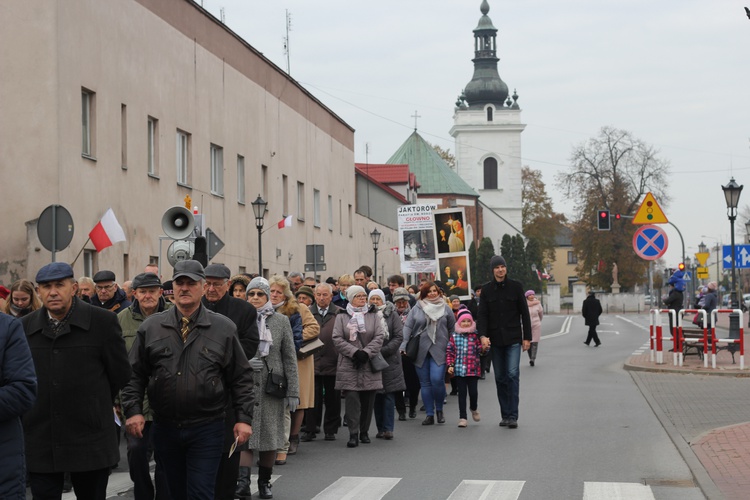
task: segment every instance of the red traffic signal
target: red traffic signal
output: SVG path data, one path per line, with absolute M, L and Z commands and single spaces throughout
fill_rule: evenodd
M 621 214 L 617 213 L 618 214 L 614 214 L 616 215 L 614 216 L 616 220 L 620 220 L 621 218 Z
M 606 231 L 610 230 L 610 214 L 609 210 L 599 210 L 598 213 L 598 220 L 597 222 L 598 230 L 602 231 L 606 230 Z
M 680 263 L 678 264 L 678 268 L 680 271 L 684 271 L 685 269 L 685 265 L 684 263 Z

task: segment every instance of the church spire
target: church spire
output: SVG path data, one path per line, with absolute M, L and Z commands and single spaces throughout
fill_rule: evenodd
M 470 108 L 481 108 L 490 103 L 502 108 L 508 95 L 508 88 L 499 75 L 497 69 L 498 58 L 496 41 L 497 31 L 488 15 L 490 7 L 487 0 L 483 0 L 480 9 L 482 15 L 477 26 L 473 31 L 475 42 L 474 72 L 472 80 L 466 85 L 464 93 L 466 101 Z

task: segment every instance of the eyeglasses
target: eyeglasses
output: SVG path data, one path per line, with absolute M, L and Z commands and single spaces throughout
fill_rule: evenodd
M 354 296 L 354 298 L 359 299 L 363 298 L 366 299 L 367 297 L 367 295 L 363 294 L 358 294 Z
M 117 285 L 113 284 L 110 284 L 108 285 L 95 285 L 95 289 L 98 290 L 110 290 Z
M 267 295 L 265 293 L 265 292 L 260 291 L 256 292 L 250 291 L 252 292 L 248 292 L 247 295 L 249 297 L 258 297 Z

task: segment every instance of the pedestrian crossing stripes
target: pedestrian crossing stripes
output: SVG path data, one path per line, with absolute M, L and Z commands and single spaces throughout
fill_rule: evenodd
M 525 481 L 500 481 L 478 480 L 463 480 L 455 490 L 450 495 L 447 500 L 514 500 L 518 498 L 524 485 Z
M 633 357 L 634 356 L 640 355 L 649 350 L 650 346 L 650 342 L 647 341 L 641 346 L 632 353 Z
M 400 480 L 400 478 L 372 477 L 355 477 L 345 476 L 340 478 L 320 493 L 313 498 L 313 500 L 346 500 L 379 499 L 386 495 Z
M 596 482 L 584 482 L 584 489 L 583 500 L 620 499 L 643 500 L 654 500 L 654 496 L 649 486 L 638 483 L 618 483 Z

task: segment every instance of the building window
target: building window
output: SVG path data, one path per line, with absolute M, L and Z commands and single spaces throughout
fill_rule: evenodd
M 177 183 L 179 184 L 188 186 L 190 182 L 189 174 L 190 170 L 190 134 L 187 133 L 178 129 L 176 133 L 176 156 L 177 178 Z
M 121 104 L 121 169 L 127 169 L 127 107 L 125 104 Z
M 567 263 L 570 264 L 576 264 L 578 263 L 577 258 L 577 256 L 574 251 L 568 251 L 567 254 Z
M 304 216 L 305 210 L 305 185 L 301 182 L 297 182 L 297 220 L 301 221 L 305 220 Z
M 491 157 L 484 160 L 484 189 L 498 189 L 498 164 L 496 159 Z
M 329 231 L 333 231 L 334 224 L 333 207 L 333 201 L 332 196 L 328 195 L 328 227 Z
M 245 205 L 246 200 L 245 195 L 245 168 L 244 157 L 238 154 L 237 159 L 237 191 L 238 203 Z
M 318 228 L 322 227 L 321 226 L 320 205 L 320 191 L 314 188 L 314 201 L 313 199 L 314 205 L 314 226 Z
M 83 257 L 84 276 L 92 277 L 94 275 L 96 251 L 94 250 L 84 250 Z
M 86 89 L 82 89 L 82 155 L 91 158 L 95 157 L 95 93 Z
M 283 216 L 289 215 L 288 198 L 288 178 L 286 175 L 282 175 L 282 204 Z
M 262 197 L 266 200 L 268 200 L 268 167 L 265 165 L 261 165 L 261 179 Z
M 147 160 L 148 168 L 148 175 L 154 177 L 158 177 L 158 120 L 150 116 L 148 118 L 147 132 L 148 134 L 148 156 Z
M 210 189 L 212 194 L 220 196 L 224 196 L 223 175 L 223 148 L 217 145 L 211 144 L 210 149 L 210 168 L 211 180 Z
M 494 111 L 492 107 L 488 107 L 487 110 L 487 121 L 489 122 L 493 121 L 493 111 Z
M 339 223 L 340 235 L 344 234 L 343 233 L 343 214 L 342 205 L 342 201 L 340 198 L 339 203 Z
M 348 221 L 349 237 L 353 237 L 353 219 L 352 206 L 350 203 L 348 206 Z

